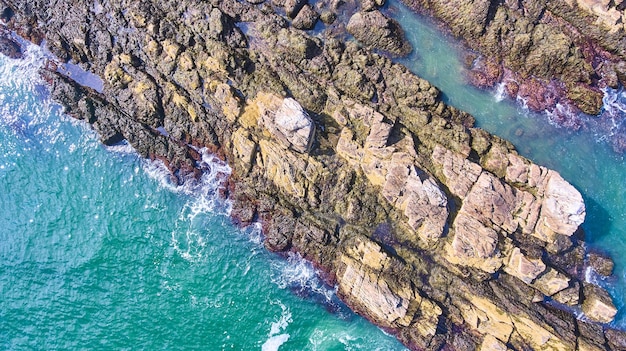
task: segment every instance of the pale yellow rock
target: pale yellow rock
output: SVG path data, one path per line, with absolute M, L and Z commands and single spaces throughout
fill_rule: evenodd
M 607 350 L 603 347 L 601 347 L 592 343 L 588 341 L 584 338 L 583 337 L 579 337 L 578 339 L 578 343 L 576 351 L 603 351 Z
M 493 336 L 489 334 L 485 336 L 481 345 L 480 351 L 507 351 L 508 349 L 504 343 Z
M 472 295 L 467 296 L 469 304 L 465 306 L 458 306 L 461 310 L 463 317 L 468 324 L 484 335 L 490 335 L 503 342 L 507 342 L 514 330 L 512 320 L 510 315 L 487 299 L 479 296 Z
M 482 172 L 482 169 L 479 165 L 468 160 L 461 155 L 438 145 L 434 149 L 431 157 L 435 165 L 440 168 L 444 181 L 450 192 L 460 198 L 464 198 L 473 186 Z
M 414 319 L 413 326 L 417 331 L 420 334 L 426 337 L 434 336 L 437 332 L 437 327 L 439 323 L 439 316 L 443 313 L 440 307 L 432 301 L 422 297 L 423 298 L 417 299 L 419 302 L 419 309 L 416 314 L 418 314 Z M 414 303 L 417 304 L 417 301 Z
M 110 85 L 117 88 L 125 88 L 129 83 L 133 81 L 133 78 L 120 67 L 118 60 L 113 60 L 105 67 L 104 74 L 104 80 Z
M 353 258 L 370 268 L 379 271 L 388 263 L 389 257 L 382 249 L 379 245 L 370 240 L 363 239 L 358 241 L 357 245 L 347 249 L 346 253 Z
M 516 330 L 524 340 L 530 344 L 534 349 L 539 350 L 568 351 L 574 349 L 574 345 L 565 343 L 552 331 L 546 329 L 528 318 L 516 315 L 512 315 L 511 317 Z
M 356 167 L 360 167 L 360 164 L 363 157 L 363 150 L 359 146 L 357 142 L 353 140 L 354 138 L 354 133 L 347 127 L 342 129 L 338 142 L 336 146 L 336 150 L 338 154 L 349 162 L 352 166 Z
M 223 83 L 216 85 L 214 96 L 220 103 L 222 107 L 222 112 L 229 122 L 234 123 L 238 118 L 241 111 L 240 101 L 235 95 L 230 85 Z
M 405 326 L 409 325 L 413 318 L 409 313 L 409 306 L 412 300 L 416 298 L 413 291 L 408 287 L 403 287 L 396 291 L 392 291 L 387 281 L 379 275 L 378 271 L 371 270 L 359 262 L 345 255 L 340 258 L 340 262 L 344 265 L 344 268 L 338 272 L 338 290 L 339 294 L 345 297 L 350 301 L 357 304 L 360 308 L 367 309 L 367 314 L 384 327 L 391 327 L 397 324 Z
M 583 222 L 586 214 L 585 205 L 581 195 L 572 185 L 567 182 L 556 171 L 549 171 L 548 178 L 545 188 L 544 198 L 542 200 L 542 206 L 536 229 L 533 235 L 547 242 L 554 242 L 556 235 L 562 235 L 571 236 Z
M 306 161 L 299 158 L 282 146 L 270 141 L 262 140 L 259 143 L 265 175 L 268 179 L 272 180 L 276 186 L 280 188 L 288 194 L 301 198 L 305 198 L 306 190 L 303 173 L 306 168 Z
M 178 60 L 178 68 L 182 70 L 189 71 L 194 69 L 195 67 L 194 61 L 195 61 L 194 57 L 192 55 L 189 51 L 184 51 L 179 55 Z
M 168 39 L 165 39 L 161 44 L 163 51 L 166 55 L 166 59 L 170 61 L 174 61 L 178 56 L 181 50 L 181 46 L 179 44 L 172 40 Z
M 541 259 L 535 259 L 527 258 L 517 247 L 513 249 L 508 262 L 504 269 L 508 273 L 523 281 L 527 284 L 531 284 L 538 276 L 546 270 L 546 266 Z M 562 288 L 568 287 L 566 286 Z
M 551 296 L 556 294 L 561 291 L 569 287 L 570 280 L 571 279 L 564 274 L 559 272 L 553 268 L 548 268 L 547 272 L 535 280 L 532 285 L 534 287 L 540 291 L 547 296 Z
M 256 143 L 249 139 L 250 135 L 245 129 L 239 128 L 232 134 L 231 139 L 233 146 L 234 153 L 236 158 L 240 164 L 245 170 L 249 170 L 251 166 L 255 156 L 256 152 Z

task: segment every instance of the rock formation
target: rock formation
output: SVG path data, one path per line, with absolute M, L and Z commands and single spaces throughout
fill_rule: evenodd
M 401 0 L 413 10 L 431 15 L 444 22 L 454 36 L 461 38 L 473 52 L 467 58 L 470 82 L 481 87 L 492 87 L 499 82 L 503 82 L 507 95 L 524 99 L 529 108 L 538 111 L 548 110 L 554 114 L 552 121 L 564 126 L 575 129 L 583 128 L 588 118 L 577 116 L 579 110 L 593 116 L 603 113 L 603 88 L 616 88 L 626 85 L 626 3 L 622 1 L 584 0 L 547 1 L 532 0 L 528 1 L 464 0 L 460 1 L 438 0 Z M 624 131 L 615 131 L 611 141 L 616 152 L 625 152 L 622 143 Z M 599 116 L 604 120 L 593 122 L 604 129 L 610 129 L 610 116 Z
M 126 139 L 142 156 L 163 160 L 177 176 L 197 173 L 198 147 L 207 147 L 227 159 L 233 168 L 228 195 L 233 202 L 233 220 L 243 225 L 259 220 L 263 225 L 266 248 L 278 252 L 295 251 L 314 263 L 347 304 L 415 350 L 619 350 L 626 336 L 601 324 L 613 320 L 616 310 L 605 290 L 584 282 L 585 258 L 579 227 L 586 214 L 581 194 L 555 172 L 519 156 L 510 143 L 473 126 L 473 117 L 441 102 L 438 90 L 400 65 L 350 42 L 345 43 L 329 34 L 322 39 L 293 28 L 280 13 L 296 19 L 306 3 L 287 0 L 257 5 L 235 0 L 209 1 L 112 1 L 95 5 L 92 1 L 61 1 L 51 8 L 45 2 L 1 0 L 8 26 L 20 32 L 44 32 L 51 51 L 62 60 L 71 60 L 104 79 L 102 93 L 85 87 L 51 68 L 41 73 L 50 82 L 53 97 L 64 105 L 68 114 L 90 122 L 106 144 Z M 583 310 L 589 321 L 575 319 L 572 310 Z

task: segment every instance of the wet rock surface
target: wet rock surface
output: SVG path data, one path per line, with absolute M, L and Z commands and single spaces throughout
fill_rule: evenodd
M 510 143 L 473 126 L 473 117 L 441 102 L 438 89 L 387 58 L 333 36 L 334 29 L 317 38 L 289 24 L 305 7 L 305 2 L 271 1 L 260 5 L 232 0 L 205 2 L 188 1 L 108 2 L 95 7 L 91 1 L 58 2 L 54 8 L 43 2 L 0 1 L 11 12 L 10 27 L 23 32 L 42 30 L 51 49 L 61 60 L 71 60 L 103 79 L 103 92 L 84 87 L 52 69 L 41 72 L 50 83 L 53 96 L 72 116 L 90 122 L 108 145 L 125 139 L 144 157 L 163 160 L 176 177 L 200 175 L 198 147 L 206 147 L 226 159 L 233 168 L 228 194 L 233 202 L 233 219 L 243 225 L 261 221 L 268 250 L 295 251 L 318 266 L 329 284 L 338 285 L 338 295 L 356 311 L 395 335 L 413 350 L 531 350 L 620 349 L 625 334 L 602 325 L 612 319 L 616 311 L 606 291 L 583 282 L 584 248 L 575 234 L 586 213 L 580 193 L 555 172 L 519 156 Z M 554 301 L 582 309 L 593 323 L 576 320 L 570 310 L 556 308 Z M 490 17 L 491 10 L 486 2 L 473 7 L 476 16 Z M 354 15 L 335 17 L 346 25 Z M 334 4 L 358 11 L 356 4 Z M 321 3 L 325 10 L 336 11 L 332 4 Z

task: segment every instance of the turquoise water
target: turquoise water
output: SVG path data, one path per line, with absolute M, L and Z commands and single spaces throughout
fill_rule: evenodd
M 474 115 L 479 126 L 514 143 L 520 153 L 537 163 L 556 170 L 581 191 L 587 206 L 587 216 L 583 227 L 586 233 L 586 240 L 591 248 L 608 253 L 614 258 L 616 265 L 613 277 L 599 283 L 609 288 L 620 311 L 614 324 L 621 327 L 626 327 L 626 231 L 626 165 L 622 155 L 617 155 L 609 146 L 604 133 L 591 128 L 584 131 L 574 132 L 549 124 L 549 114 L 533 113 L 522 107 L 524 103 L 502 98 L 498 90 L 486 91 L 468 86 L 465 82 L 458 43 L 451 38 L 441 34 L 433 24 L 423 18 L 413 14 L 397 0 L 392 0 L 389 10 L 405 29 L 407 37 L 415 49 L 411 56 L 401 61 L 418 75 L 428 80 L 442 91 L 445 100 L 450 104 Z M 610 103 L 605 107 L 619 120 L 626 120 L 626 92 L 622 90 L 607 91 L 605 102 Z
M 333 291 L 319 282 L 313 268 L 295 256 L 286 260 L 264 251 L 257 229 L 239 230 L 231 226 L 226 215 L 229 206 L 214 195 L 220 185 L 218 173 L 227 167 L 206 155 L 207 176 L 200 182 L 176 187 L 169 184 L 162 166 L 139 159 L 128 146 L 103 148 L 88 127 L 63 115 L 50 101 L 36 74 L 42 53 L 31 47 L 26 61 L 13 61 L 0 56 L 0 254 L 0 349 L 15 350 L 46 349 L 80 349 L 327 350 L 402 350 L 402 345 L 338 303 Z M 546 166 L 557 169 L 584 193 L 589 213 L 584 225 L 591 247 L 611 253 L 617 262 L 616 277 L 602 283 L 609 286 L 621 311 L 616 325 L 626 326 L 623 298 L 626 294 L 626 233 L 624 163 L 602 140 L 603 135 L 592 132 L 573 133 L 550 125 L 546 116 L 531 114 L 512 101 L 501 100 L 495 92 L 478 91 L 464 84 L 454 41 L 440 35 L 432 25 L 410 14 L 394 1 L 395 12 L 417 51 L 403 63 L 442 89 L 448 102 L 475 115 L 479 126 L 513 141 L 521 153 Z
M 404 350 L 400 344 L 338 302 L 333 290 L 320 283 L 313 268 L 295 255 L 286 260 L 266 252 L 257 229 L 239 230 L 231 225 L 227 216 L 228 205 L 215 196 L 220 183 L 219 172 L 228 172 L 228 167 L 205 154 L 206 176 L 199 182 L 189 182 L 177 187 L 168 183 L 166 172 L 160 164 L 139 159 L 128 146 L 103 148 L 88 127 L 63 115 L 58 107 L 51 103 L 36 71 L 41 62 L 42 53 L 38 48 L 30 47 L 25 62 L 0 58 L 0 350 L 140 349 L 265 350 Z

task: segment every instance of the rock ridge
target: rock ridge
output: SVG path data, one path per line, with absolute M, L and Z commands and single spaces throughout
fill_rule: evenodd
M 41 73 L 51 84 L 53 97 L 73 116 L 91 123 L 106 145 L 125 139 L 144 157 L 163 159 L 177 177 L 199 173 L 197 147 L 206 147 L 226 158 L 233 169 L 228 195 L 233 202 L 232 218 L 243 226 L 259 220 L 263 225 L 266 248 L 278 252 L 296 251 L 319 267 L 345 303 L 416 350 L 621 350 L 626 347 L 624 333 L 607 327 L 617 312 L 607 292 L 584 281 L 585 257 L 579 226 L 584 221 L 585 207 L 581 194 L 555 171 L 535 164 L 519 155 L 510 143 L 473 126 L 473 117 L 441 102 L 439 90 L 401 66 L 352 42 L 341 41 L 333 32 L 348 25 L 352 15 L 339 16 L 322 36 L 297 29 L 291 20 L 307 5 L 301 2 L 181 1 L 110 1 L 95 8 L 92 1 L 59 1 L 52 8 L 45 2 L 0 0 L 8 27 L 20 32 L 44 32 L 48 46 L 62 61 L 71 60 L 103 79 L 102 93 L 82 86 L 50 66 Z M 305 11 L 335 11 L 341 5 L 357 13 L 360 3 L 321 2 Z M 587 320 L 576 319 L 572 311 L 583 311 Z M 361 10 L 371 13 L 378 3 Z

